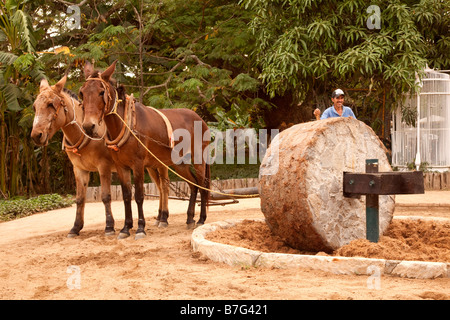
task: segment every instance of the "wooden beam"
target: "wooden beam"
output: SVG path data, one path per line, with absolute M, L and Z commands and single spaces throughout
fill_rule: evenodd
M 365 195 L 374 194 L 379 195 L 402 194 L 424 194 L 424 184 L 423 173 L 420 171 L 416 171 L 412 172 L 393 172 L 371 173 L 356 173 L 344 172 L 343 186 L 344 196 L 359 195 Z

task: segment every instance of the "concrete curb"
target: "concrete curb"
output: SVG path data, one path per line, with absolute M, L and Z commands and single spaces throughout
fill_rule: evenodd
M 271 267 L 284 269 L 291 268 L 306 268 L 340 274 L 373 275 L 388 274 L 401 277 L 420 279 L 425 279 L 442 278 L 450 277 L 450 263 L 438 262 L 408 261 L 349 257 L 305 255 L 274 253 L 267 253 L 210 241 L 205 238 L 207 234 L 220 228 L 229 228 L 247 219 L 240 219 L 238 220 L 227 220 L 204 225 L 194 230 L 191 237 L 191 244 L 194 252 L 200 252 L 210 259 L 217 262 L 225 263 L 231 266 L 254 267 Z M 395 219 L 425 219 L 422 217 L 395 217 Z M 450 221 L 450 219 L 439 219 L 439 221 Z M 264 221 L 264 219 L 251 219 L 257 221 Z

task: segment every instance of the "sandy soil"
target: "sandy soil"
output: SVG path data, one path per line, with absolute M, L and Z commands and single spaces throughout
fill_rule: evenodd
M 122 240 L 104 236 L 104 210 L 101 203 L 90 203 L 86 205 L 85 227 L 78 238 L 71 239 L 65 238 L 74 221 L 75 207 L 51 211 L 0 224 L 0 253 L 1 257 L 0 276 L 0 299 L 239 299 L 422 299 L 450 299 L 450 278 L 428 280 L 408 279 L 384 275 L 380 277 L 380 288 L 368 288 L 368 276 L 338 275 L 304 269 L 288 270 L 277 269 L 233 267 L 211 261 L 191 250 L 190 243 L 191 230 L 187 230 L 185 226 L 187 203 L 170 199 L 169 228 L 157 229 L 153 224 L 157 209 L 157 200 L 144 203 L 147 221 L 147 238 L 135 241 L 133 237 Z M 259 208 L 259 199 L 247 199 L 233 205 L 211 207 L 207 222 L 230 219 L 263 218 Z M 123 224 L 123 203 L 113 202 L 117 233 Z M 419 213 L 425 216 L 449 217 L 448 210 L 435 210 L 425 207 Z M 449 193 L 437 193 L 435 203 L 444 199 L 450 200 Z M 402 210 L 401 215 L 407 215 L 409 210 Z M 430 202 L 430 194 L 425 198 Z

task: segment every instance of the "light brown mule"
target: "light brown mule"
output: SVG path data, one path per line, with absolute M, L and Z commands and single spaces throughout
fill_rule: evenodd
M 106 220 L 105 235 L 114 235 L 114 220 L 111 209 L 111 197 L 110 192 L 111 172 L 116 171 L 110 152 L 106 147 L 104 141 L 87 139 L 81 130 L 82 110 L 76 96 L 63 88 L 68 77 L 64 76 L 59 82 L 52 86 L 44 79 L 40 82 L 40 92 L 33 105 L 35 113 L 31 137 L 37 146 L 47 145 L 49 141 L 58 130 L 62 129 L 65 138 L 64 143 L 66 152 L 72 164 L 76 180 L 76 220 L 67 237 L 76 237 L 84 225 L 84 210 L 86 198 L 86 192 L 88 185 L 90 172 L 99 172 L 101 184 L 101 197 L 105 207 Z
M 125 225 L 118 237 L 126 237 L 130 235 L 129 231 L 133 225 L 131 206 L 131 185 L 127 183 L 130 176 L 130 170 L 133 170 L 135 189 L 135 199 L 138 209 L 138 228 L 136 232 L 136 239 L 145 236 L 145 220 L 143 210 L 144 190 L 143 185 L 145 167 L 149 172 L 153 171 L 161 182 L 161 196 L 165 205 L 159 216 L 160 222 L 167 222 L 168 212 L 168 170 L 140 144 L 134 135 L 129 135 L 126 141 L 121 141 L 121 146 L 110 150 L 122 185 L 125 210 Z M 102 73 L 94 70 L 92 65 L 87 62 L 84 69 L 86 81 L 79 91 L 83 99 L 84 114 L 83 127 L 87 134 L 94 137 L 101 136 L 100 124 L 106 123 L 108 139 L 117 140 L 124 131 L 124 125 L 119 116 L 123 119 L 127 117 L 127 99 L 123 86 L 116 87 L 115 81 L 112 80 L 112 75 L 115 70 L 116 61 Z M 166 123 L 161 115 L 153 109 L 136 102 L 135 107 L 135 123 L 131 130 L 152 153 L 165 164 L 172 167 L 181 175 L 190 181 L 205 188 L 210 187 L 209 166 L 203 159 L 203 152 L 208 145 L 210 141 L 202 141 L 199 145 L 191 138 L 190 151 L 191 155 L 200 154 L 202 159 L 193 165 L 195 173 L 191 172 L 191 163 L 182 163 L 175 165 L 172 159 L 172 150 Z M 189 133 L 190 137 L 194 137 L 194 127 L 200 124 L 202 139 L 204 132 L 209 137 L 209 131 L 205 122 L 193 111 L 186 109 L 164 109 L 159 111 L 168 118 L 173 130 L 182 129 Z M 187 225 L 192 228 L 195 224 L 194 213 L 198 187 L 190 184 L 191 194 L 187 214 Z M 200 189 L 201 199 L 201 209 L 200 218 L 197 224 L 203 224 L 206 219 L 206 208 L 209 196 L 209 190 Z

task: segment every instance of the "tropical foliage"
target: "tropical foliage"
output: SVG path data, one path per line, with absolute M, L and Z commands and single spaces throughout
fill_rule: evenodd
M 311 119 L 314 107 L 324 108 L 329 105 L 329 94 L 336 86 L 349 90 L 348 102 L 360 118 L 386 137 L 388 116 L 402 93 L 414 89 L 415 74 L 427 65 L 433 68 L 450 69 L 450 35 L 448 27 L 450 18 L 450 2 L 438 0 L 405 1 L 319 0 L 251 0 L 231 1 L 205 0 L 188 1 L 172 0 L 156 1 L 144 0 L 80 1 L 52 0 L 8 0 L 0 2 L 0 157 L 0 190 L 2 196 L 51 192 L 68 192 L 73 190 L 74 181 L 70 163 L 61 149 L 61 134 L 55 136 L 48 146 L 37 148 L 29 139 L 33 116 L 32 103 L 37 93 L 40 77 L 46 77 L 53 84 L 69 70 L 68 88 L 76 92 L 84 80 L 81 70 L 85 60 L 95 61 L 96 67 L 102 68 L 119 59 L 115 78 L 145 104 L 160 108 L 192 108 L 213 126 L 221 130 L 240 127 L 277 128 Z M 367 22 L 374 14 L 366 10 L 371 5 L 379 6 L 380 12 L 380 29 L 369 29 Z
M 357 118 L 373 125 L 379 119 L 383 124 L 385 120 L 381 115 L 382 112 L 389 113 L 402 93 L 415 89 L 416 73 L 420 73 L 428 64 L 432 68 L 447 69 L 450 64 L 450 35 L 448 26 L 450 22 L 450 2 L 437 0 L 407 1 L 370 1 L 356 0 L 330 1 L 324 0 L 318 1 L 300 0 L 296 1 L 242 0 L 244 7 L 254 12 L 250 27 L 256 39 L 256 60 L 261 69 L 260 78 L 271 96 L 284 95 L 288 92 L 296 96 L 302 110 L 310 110 L 315 107 L 324 108 L 329 106 L 329 94 L 334 88 L 341 87 L 351 93 L 349 102 L 356 110 Z M 378 29 L 373 27 L 374 19 L 379 19 Z M 378 9 L 379 16 L 375 15 L 374 7 Z

